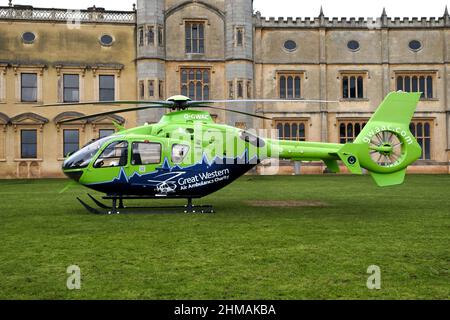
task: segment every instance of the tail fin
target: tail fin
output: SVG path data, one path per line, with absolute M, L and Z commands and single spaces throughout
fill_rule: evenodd
M 338 154 L 340 158 L 352 173 L 361 174 L 363 168 L 367 169 L 371 174 L 376 183 L 380 186 L 386 186 L 395 185 L 403 183 L 407 166 L 416 161 L 421 155 L 421 148 L 410 131 L 409 126 L 421 95 L 420 93 L 393 92 L 386 96 L 386 97 L 372 117 L 362 130 L 353 143 L 346 144 L 339 150 Z

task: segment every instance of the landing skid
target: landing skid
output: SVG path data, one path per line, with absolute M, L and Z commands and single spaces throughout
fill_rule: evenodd
M 77 200 L 82 204 L 85 209 L 91 213 L 100 215 L 104 214 L 108 215 L 117 214 L 136 214 L 181 213 L 214 213 L 213 207 L 210 205 L 193 205 L 192 198 L 187 198 L 188 203 L 183 206 L 163 206 L 141 207 L 125 207 L 123 201 L 124 199 L 128 200 L 147 199 L 154 199 L 156 198 L 144 197 L 103 197 L 104 200 L 111 200 L 113 205 L 108 206 L 93 197 L 92 195 L 88 194 L 89 198 L 95 203 L 96 207 L 92 207 L 78 197 Z

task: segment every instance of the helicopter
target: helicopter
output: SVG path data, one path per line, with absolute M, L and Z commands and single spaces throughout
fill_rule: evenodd
M 271 119 L 259 114 L 253 114 L 238 110 L 215 107 L 213 104 L 231 102 L 227 100 L 193 101 L 185 96 L 174 96 L 164 101 L 123 101 L 71 103 L 42 105 L 41 107 L 74 105 L 117 104 L 143 105 L 64 120 L 60 123 L 67 123 L 112 114 L 159 108 L 169 109 L 159 122 L 128 129 L 116 124 L 118 130 L 115 134 L 92 141 L 65 159 L 61 169 L 67 177 L 88 188 L 106 194 L 102 199 L 111 201 L 111 206 L 106 205 L 88 194 L 97 207 L 92 207 L 80 198 L 76 198 L 89 212 L 97 214 L 115 214 L 128 212 L 137 207 L 124 207 L 124 200 L 153 199 L 187 199 L 186 206 L 143 207 L 149 209 L 182 210 L 186 213 L 214 213 L 212 205 L 193 205 L 193 199 L 202 198 L 225 187 L 265 160 L 273 158 L 300 161 L 323 161 L 330 172 L 339 173 L 339 160 L 343 163 L 350 173 L 362 175 L 365 171 L 370 173 L 376 184 L 381 187 L 403 184 L 407 167 L 421 157 L 422 149 L 410 131 L 409 126 L 421 94 L 398 91 L 389 93 L 353 142 L 344 144 L 282 140 L 264 137 L 247 130 L 214 122 L 210 113 L 205 108 L 237 113 L 263 119 Z M 270 102 L 274 100 L 245 100 L 252 102 Z

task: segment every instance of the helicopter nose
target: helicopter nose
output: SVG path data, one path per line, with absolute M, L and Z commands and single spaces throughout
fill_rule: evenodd
M 82 175 L 83 175 L 83 171 L 81 170 L 63 170 L 64 174 L 69 178 L 77 182 L 81 181 L 80 180 Z

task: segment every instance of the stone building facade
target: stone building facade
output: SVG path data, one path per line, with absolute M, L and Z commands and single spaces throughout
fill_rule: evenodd
M 123 123 L 127 127 L 158 121 L 163 111 L 140 111 L 63 126 L 58 121 L 81 114 L 95 113 L 122 106 L 93 106 L 37 108 L 37 104 L 70 101 L 96 101 L 112 97 L 117 100 L 145 99 L 158 100 L 181 93 L 195 99 L 226 99 L 241 100 L 255 98 L 299 101 L 264 104 L 245 102 L 225 106 L 262 114 L 273 119 L 263 121 L 228 113 L 215 113 L 217 121 L 240 127 L 277 129 L 282 139 L 339 142 L 351 142 L 388 92 L 398 90 L 424 92 L 411 128 L 424 149 L 422 159 L 409 169 L 414 172 L 449 173 L 450 113 L 450 17 L 446 9 L 441 18 L 389 18 L 385 11 L 376 19 L 327 18 L 322 11 L 316 18 L 265 18 L 253 8 L 253 0 L 139 0 L 133 11 L 109 11 L 95 7 L 79 11 L 34 8 L 23 6 L 0 7 L 0 168 L 1 178 L 54 177 L 60 175 L 59 168 L 65 153 L 113 130 L 112 120 Z M 300 173 L 320 173 L 325 169 L 321 164 L 310 163 L 301 165 Z M 311 99 L 338 101 L 334 103 L 306 103 Z M 283 172 L 294 172 L 292 164 L 287 164 Z

